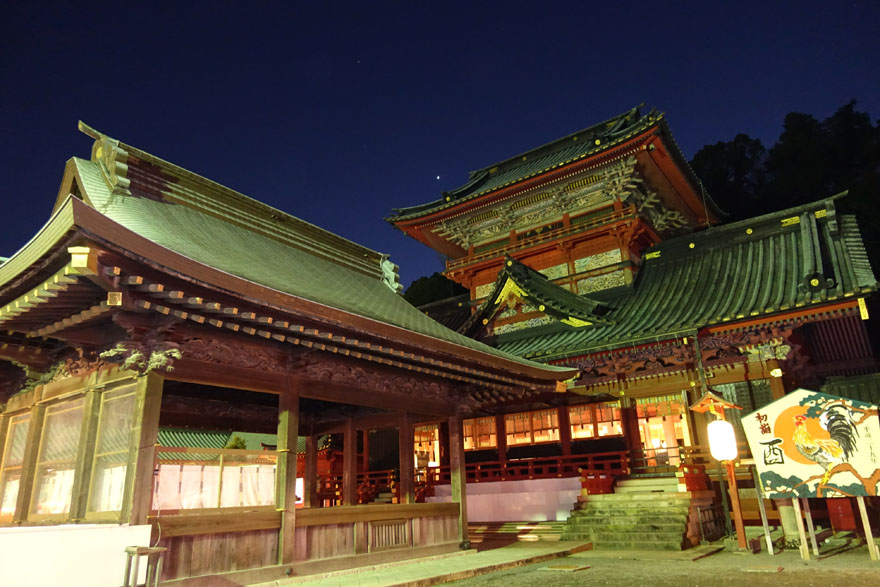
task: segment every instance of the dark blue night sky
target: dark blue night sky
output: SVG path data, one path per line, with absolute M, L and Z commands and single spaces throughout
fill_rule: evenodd
M 469 172 L 611 117 L 640 103 L 663 110 L 684 153 L 689 159 L 700 147 L 745 132 L 772 146 L 786 113 L 800 110 L 824 119 L 852 98 L 875 119 L 880 113 L 878 2 L 445 2 L 432 9 L 427 2 L 219 2 L 7 3 L 0 11 L 0 102 L 4 121 L 0 255 L 11 256 L 47 221 L 66 161 L 71 156 L 89 157 L 90 140 L 75 129 L 80 118 L 102 132 L 390 256 L 400 266 L 403 283 L 442 269 L 442 258 L 383 222 L 393 208 L 424 203 L 465 182 Z

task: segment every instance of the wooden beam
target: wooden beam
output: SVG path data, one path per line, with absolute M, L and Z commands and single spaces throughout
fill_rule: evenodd
M 299 425 L 299 399 L 300 383 L 299 379 L 287 376 L 287 388 L 279 395 L 278 436 L 278 460 L 276 478 L 276 508 L 282 511 L 278 553 L 278 564 L 288 564 L 294 562 L 295 550 L 295 535 L 296 499 L 295 491 L 297 472 L 297 458 L 296 454 Z
M 386 414 L 376 414 L 376 415 L 353 418 L 354 425 L 356 430 L 376 429 L 393 428 L 398 426 L 399 422 L 399 417 L 397 414 L 390 413 Z M 333 422 L 319 424 L 314 427 L 314 433 L 319 436 L 334 433 L 343 433 L 346 425 L 346 419 Z
M 405 504 L 411 504 L 415 502 L 414 491 L 414 431 L 412 422 L 406 412 L 399 414 L 399 463 L 400 503 Z
M 444 517 L 457 515 L 459 509 L 456 503 L 415 503 L 406 505 L 388 504 L 376 504 L 368 506 L 339 506 L 331 508 L 318 508 L 306 510 L 300 510 L 297 519 L 297 528 L 304 527 L 340 524 L 348 524 L 366 521 L 375 521 L 430 517 Z
M 233 508 L 228 510 L 209 513 L 151 516 L 149 521 L 155 522 L 161 529 L 162 538 L 208 534 L 217 534 L 231 532 L 245 532 L 257 530 L 278 529 L 281 525 L 281 513 L 268 509 L 253 511 L 243 511 Z
M 356 466 L 357 458 L 357 437 L 355 425 L 352 419 L 347 419 L 345 425 L 343 437 L 343 505 L 357 505 L 357 470 Z
M 456 415 L 449 418 L 449 446 L 451 481 L 452 502 L 459 504 L 459 541 L 461 546 L 464 550 L 469 547 L 468 531 L 466 477 L 463 436 L 463 421 L 461 415 Z
M 305 398 L 377 408 L 390 411 L 398 411 L 404 405 L 408 411 L 426 415 L 447 417 L 456 410 L 454 405 L 443 401 L 385 393 L 374 390 L 353 388 L 348 386 L 321 381 L 304 381 L 301 395 Z

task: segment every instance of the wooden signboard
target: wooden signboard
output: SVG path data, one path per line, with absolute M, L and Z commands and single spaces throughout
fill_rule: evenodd
M 877 405 L 875 405 L 803 389 L 799 389 L 741 418 L 742 424 L 755 461 L 764 495 L 772 499 L 822 497 L 877 496 L 880 479 L 880 424 Z

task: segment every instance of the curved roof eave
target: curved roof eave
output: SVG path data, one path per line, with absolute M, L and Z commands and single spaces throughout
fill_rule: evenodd
M 389 329 L 395 338 L 413 346 L 427 347 L 468 362 L 495 369 L 502 369 L 538 380 L 554 381 L 573 375 L 572 369 L 552 367 L 516 357 L 488 347 L 484 350 L 467 347 L 399 326 L 356 314 L 267 286 L 207 265 L 154 242 L 125 227 L 78 200 L 71 198 L 75 225 L 90 236 L 104 241 L 163 267 L 187 276 L 210 287 L 231 291 L 263 304 L 269 305 L 294 314 L 306 315 L 365 332 L 376 333 L 380 328 Z

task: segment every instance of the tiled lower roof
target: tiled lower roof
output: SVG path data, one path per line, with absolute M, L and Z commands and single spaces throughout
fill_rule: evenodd
M 534 336 L 522 331 L 511 337 L 499 336 L 498 346 L 501 350 L 537 360 L 550 360 L 634 344 L 662 340 L 708 326 L 777 315 L 802 308 L 821 308 L 842 300 L 874 291 L 878 284 L 871 270 L 854 216 L 836 215 L 833 200 L 812 204 L 670 240 L 646 252 L 632 294 L 607 302 L 610 310 L 606 315 L 614 324 L 584 329 L 572 329 Z

